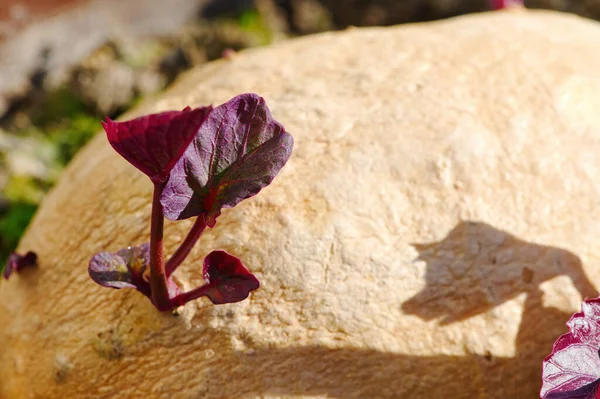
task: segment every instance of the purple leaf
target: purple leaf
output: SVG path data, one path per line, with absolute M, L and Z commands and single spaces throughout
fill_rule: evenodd
M 7 280 L 13 272 L 18 272 L 24 268 L 33 266 L 37 265 L 37 255 L 33 252 L 29 251 L 23 256 L 22 256 L 15 252 L 11 253 L 8 258 L 3 273 L 4 278 Z
M 128 121 L 122 122 L 111 121 L 108 117 L 102 124 L 110 144 L 117 152 L 138 169 L 150 177 L 154 183 L 162 182 L 167 179 L 172 168 L 182 155 L 198 130 L 212 110 L 212 106 L 193 109 L 187 107 L 181 111 L 172 111 L 148 115 Z
M 90 262 L 88 270 L 90 277 L 97 283 L 103 286 L 117 289 L 126 288 L 134 288 L 149 298 L 152 298 L 150 282 L 144 278 L 144 272 L 148 266 L 149 262 L 149 243 L 138 246 L 128 247 L 115 253 L 103 252 L 97 254 L 93 256 Z M 172 298 L 181 292 L 175 283 L 168 279 L 167 282 L 169 293 Z
M 204 260 L 203 271 L 203 276 L 208 285 L 204 287 L 205 295 L 215 304 L 221 304 L 239 302 L 247 298 L 250 292 L 259 288 L 260 284 L 258 280 L 242 263 L 237 257 L 233 256 L 222 250 L 212 251 Z
M 102 252 L 93 256 L 90 262 L 88 270 L 91 278 L 97 283 L 103 286 L 117 289 L 126 288 L 133 288 L 137 289 L 146 296 L 150 297 L 150 283 L 144 280 L 143 275 L 149 261 L 149 244 L 144 244 L 140 246 L 129 247 L 121 250 L 116 253 Z
M 567 323 L 570 331 L 557 339 L 553 346 L 552 353 L 544 359 L 541 395 L 542 399 L 596 399 L 600 397 L 598 390 L 600 383 L 600 298 L 586 299 L 582 305 L 582 312 L 575 313 Z
M 167 218 L 174 221 L 204 214 L 208 226 L 213 227 L 223 207 L 231 208 L 243 200 L 256 194 L 270 183 L 289 159 L 293 145 L 293 139 L 283 126 L 273 119 L 264 99 L 255 94 L 243 94 L 214 109 L 193 140 L 184 154 L 171 171 L 169 180 L 162 194 L 161 201 Z

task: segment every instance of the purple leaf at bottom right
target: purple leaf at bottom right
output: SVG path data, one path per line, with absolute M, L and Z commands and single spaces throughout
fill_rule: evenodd
M 582 305 L 582 311 L 574 314 L 568 322 L 569 332 L 560 336 L 553 346 L 551 354 L 545 358 L 543 363 L 542 386 L 540 394 L 542 399 L 600 399 L 600 353 L 600 298 L 585 299 Z

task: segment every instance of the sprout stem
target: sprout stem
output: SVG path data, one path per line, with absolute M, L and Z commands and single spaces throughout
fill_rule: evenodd
M 185 259 L 191 251 L 194 246 L 207 226 L 205 221 L 204 214 L 200 214 L 195 221 L 189 233 L 179 247 L 167 262 L 165 268 L 167 279 Z
M 160 202 L 160 197 L 166 183 L 164 182 L 154 183 L 154 188 L 152 206 L 150 241 L 150 273 L 152 300 L 157 308 L 162 311 L 172 310 L 172 306 L 168 291 L 164 265 L 163 240 L 164 219 L 162 206 Z
M 176 296 L 172 300 L 173 306 L 182 306 L 188 302 L 199 298 L 207 295 L 212 288 L 209 284 L 208 284 L 198 287 L 187 292 L 182 293 Z

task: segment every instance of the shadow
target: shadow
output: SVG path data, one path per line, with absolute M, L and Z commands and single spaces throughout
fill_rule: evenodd
M 558 248 L 533 244 L 519 239 L 508 233 L 499 230 L 485 223 L 473 222 L 460 222 L 442 241 L 428 244 L 412 244 L 419 252 L 418 260 L 426 262 L 426 288 L 403 304 L 401 309 L 406 313 L 416 315 L 425 320 L 440 319 L 442 324 L 459 321 L 487 311 L 523 293 L 528 295 L 527 301 L 541 304 L 540 284 L 557 276 L 568 276 L 583 297 L 595 295 L 596 291 L 583 270 L 580 259 L 571 252 Z M 448 301 L 447 297 L 452 297 L 452 301 Z
M 331 349 L 315 346 L 284 349 L 260 349 L 249 355 L 240 354 L 225 361 L 221 357 L 220 362 L 227 365 L 227 369 L 217 373 L 214 367 L 210 367 L 208 377 L 210 384 L 204 391 L 198 393 L 198 397 L 245 399 L 256 397 L 310 397 L 346 399 L 365 399 L 394 398 L 411 399 L 438 398 L 469 399 L 481 397 L 490 398 L 497 396 L 482 396 L 487 392 L 481 391 L 482 379 L 492 375 L 495 364 L 478 357 L 443 356 L 427 357 L 406 356 L 369 350 L 353 349 Z M 487 362 L 489 372 L 482 374 L 479 362 Z M 449 391 L 454 396 L 446 396 Z M 502 394 L 509 393 L 506 389 Z M 511 396 L 501 396 L 505 399 Z
M 440 242 L 415 245 L 427 267 L 425 288 L 401 306 L 404 312 L 429 320 L 440 318 L 445 323 L 452 323 L 490 310 L 522 293 L 526 294 L 522 320 L 516 337 L 516 357 L 494 357 L 489 353 L 464 356 L 415 356 L 352 348 L 333 349 L 314 345 L 284 348 L 264 348 L 247 341 L 243 350 L 232 348 L 231 337 L 216 334 L 216 347 L 225 348 L 214 364 L 204 368 L 209 384 L 197 395 L 238 399 L 267 395 L 291 396 L 302 395 L 342 399 L 377 398 L 453 398 L 518 399 L 538 398 L 541 381 L 541 363 L 557 337 L 566 331 L 565 323 L 571 315 L 557 309 L 544 307 L 539 284 L 557 276 L 568 276 L 582 296 L 595 296 L 596 290 L 584 273 L 580 259 L 575 255 L 563 249 L 529 243 L 484 223 L 462 222 Z

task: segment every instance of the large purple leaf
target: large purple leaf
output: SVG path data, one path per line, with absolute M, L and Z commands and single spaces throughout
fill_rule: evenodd
M 208 226 L 213 227 L 223 207 L 233 207 L 241 201 L 256 194 L 270 183 L 289 159 L 293 145 L 293 139 L 280 123 L 274 120 L 263 98 L 255 94 L 243 94 L 214 109 L 193 140 L 184 154 L 171 171 L 169 180 L 162 194 L 161 200 L 166 218 L 174 221 L 204 214 Z
M 596 399 L 600 397 L 598 390 L 600 383 L 600 298 L 586 299 L 582 305 L 582 311 L 573 315 L 567 324 L 570 331 L 560 337 L 553 346 L 552 353 L 543 361 L 543 380 L 541 394 L 542 399 Z
M 107 135 L 108 140 L 112 147 L 129 162 L 151 178 L 154 183 L 161 182 L 167 179 L 172 168 L 182 155 L 198 130 L 212 110 L 212 106 L 193 109 L 188 107 L 181 111 L 171 111 L 149 115 L 123 122 L 117 122 L 106 118 L 102 125 Z
M 24 255 L 20 255 L 16 252 L 12 252 L 8 257 L 7 262 L 3 271 L 3 275 L 4 279 L 8 280 L 10 276 L 13 272 L 18 272 L 24 268 L 34 266 L 37 264 L 37 255 L 33 252 L 29 251 Z
M 103 286 L 117 289 L 126 288 L 134 288 L 149 298 L 152 299 L 150 282 L 144 279 L 144 272 L 148 266 L 149 262 L 149 244 L 147 243 L 140 246 L 134 246 L 123 249 L 115 253 L 103 252 L 97 254 L 93 256 L 90 262 L 88 270 L 90 277 L 97 283 Z M 168 279 L 167 282 L 169 293 L 172 298 L 181 292 L 175 283 Z

